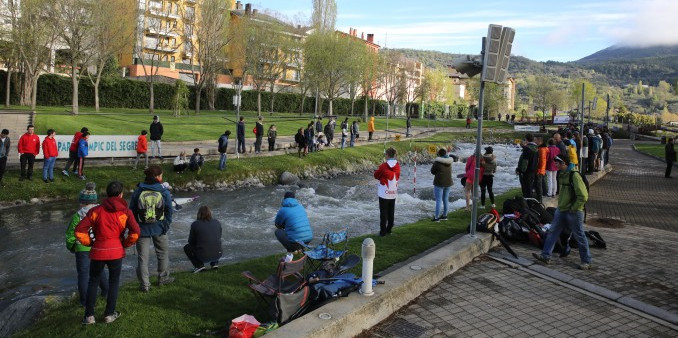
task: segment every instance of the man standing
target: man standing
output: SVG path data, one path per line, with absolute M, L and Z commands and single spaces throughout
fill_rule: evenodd
M 220 154 L 220 159 L 218 167 L 219 170 L 224 170 L 226 166 L 227 156 L 227 151 L 229 138 L 231 133 L 230 130 L 226 130 L 220 137 L 218 140 L 218 151 Z
M 582 178 L 580 173 L 569 168 L 569 161 L 567 156 L 562 157 L 558 156 L 553 160 L 558 164 L 561 172 L 560 177 L 561 192 L 558 199 L 558 206 L 555 212 L 554 218 L 543 248 L 541 254 L 533 253 L 533 257 L 543 264 L 548 264 L 556 242 L 559 240 L 561 232 L 565 229 L 569 229 L 577 242 L 581 263 L 578 267 L 583 270 L 590 270 L 592 258 L 590 254 L 588 242 L 584 230 L 584 206 L 588 199 L 588 192 Z
M 672 178 L 671 175 L 672 168 L 673 164 L 676 160 L 676 152 L 674 148 L 674 138 L 669 138 L 665 147 L 665 158 L 667 165 L 667 167 L 665 173 L 665 178 Z
M 374 173 L 374 178 L 378 180 L 378 191 L 380 215 L 380 236 L 384 236 L 391 233 L 394 222 L 395 203 L 397 195 L 398 182 L 400 175 L 401 168 L 396 158 L 396 150 L 391 147 L 385 151 L 385 160 Z
M 237 147 L 236 151 L 240 153 L 245 153 L 245 123 L 244 118 L 245 117 L 241 116 L 238 123 L 237 124 L 236 134 L 237 140 Z
M 79 141 L 81 137 L 83 132 L 88 132 L 88 127 L 82 127 L 80 131 L 75 133 L 71 142 L 69 149 L 69 157 L 65 166 L 61 173 L 65 176 L 69 176 L 68 170 L 72 163 L 73 167 L 72 171 L 75 175 L 77 173 L 78 159 L 78 155 L 77 153 Z
M 354 120 L 351 126 L 351 135 L 349 147 L 354 147 L 355 142 L 359 136 L 359 124 L 358 120 Z
M 406 137 L 410 137 L 411 136 L 410 132 L 411 126 L 411 116 L 408 115 L 407 119 L 406 120 Z
M 372 116 L 369 121 L 368 124 L 367 128 L 368 132 L 368 141 L 372 141 L 373 137 L 373 133 L 375 132 L 375 118 Z
M 316 122 L 315 125 L 315 129 L 316 133 L 324 132 L 323 131 L 322 117 L 318 117 Z
M 33 166 L 35 161 L 35 157 L 39 154 L 40 148 L 40 140 L 38 136 L 34 134 L 34 125 L 28 125 L 27 132 L 20 137 L 18 144 L 18 151 L 20 155 L 20 170 L 21 172 L 20 181 L 25 179 L 32 180 L 33 170 Z
M 534 142 L 534 137 L 531 133 L 525 134 L 525 141 L 522 145 L 522 153 L 519 159 L 518 166 L 515 171 L 519 176 L 522 192 L 524 198 L 532 198 L 532 189 L 537 171 L 538 157 L 537 146 Z
M 157 155 L 162 162 L 161 147 L 161 140 L 164 130 L 162 123 L 159 120 L 159 116 L 155 115 L 151 124 L 149 128 L 150 132 L 151 146 L 151 157 L 154 157 L 156 149 L 157 147 Z
M 263 117 L 260 116 L 257 121 L 255 125 L 255 133 L 256 137 L 255 142 L 255 153 L 259 154 L 261 151 L 261 147 L 263 136 L 264 131 L 263 122 Z
M 10 130 L 4 128 L 0 134 L 0 187 L 4 187 L 4 183 L 2 181 L 6 168 L 6 165 L 10 148 L 10 139 L 8 135 Z

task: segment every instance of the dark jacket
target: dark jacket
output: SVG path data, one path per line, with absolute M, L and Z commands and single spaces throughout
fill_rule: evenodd
M 172 214 L 173 210 L 172 205 L 172 200 L 169 191 L 162 186 L 159 182 L 152 184 L 140 183 L 132 195 L 129 207 L 132 211 L 138 223 L 139 221 L 138 214 L 139 210 L 138 206 L 140 193 L 145 190 L 151 190 L 161 192 L 163 197 L 164 211 L 164 219 L 153 223 L 139 223 L 141 230 L 141 237 L 147 237 L 158 236 L 167 233 L 172 222 Z
M 449 157 L 436 157 L 431 168 L 431 172 L 434 176 L 433 185 L 439 187 L 449 187 L 453 185 L 452 176 L 452 167 L 453 159 Z
M 4 157 L 8 156 L 10 148 L 10 140 L 9 136 L 6 136 L 3 142 L 3 144 L 0 144 L 0 147 L 2 147 L 2 149 L 0 149 L 0 157 Z
M 222 134 L 220 138 L 218 140 L 218 152 L 221 153 L 226 153 L 228 145 L 229 137 L 228 135 L 224 134 Z
M 521 174 L 536 174 L 537 169 L 538 159 L 537 145 L 531 142 L 524 146 L 520 157 L 518 163 L 518 167 L 516 171 Z
M 305 242 L 309 242 L 312 240 L 313 236 L 308 218 L 304 208 L 295 198 L 285 198 L 282 202 L 282 206 L 279 210 L 275 218 L 275 223 L 276 227 L 284 229 L 290 241 L 295 242 L 300 241 Z
M 150 132 L 150 139 L 153 140 L 161 140 L 162 134 L 163 136 L 164 131 L 162 123 L 158 121 L 159 122 L 153 122 L 151 123 L 149 128 Z
M 667 143 L 665 147 L 665 158 L 666 162 L 676 162 L 676 152 L 673 143 Z
M 264 132 L 264 128 L 262 123 L 258 121 L 257 121 L 255 125 L 256 131 L 256 137 L 260 139 L 261 138 L 263 137 Z
M 222 245 L 221 241 L 222 233 L 222 227 L 219 221 L 213 219 L 209 221 L 201 220 L 197 220 L 192 223 L 190 227 L 190 231 L 188 240 L 188 244 L 194 249 L 197 259 L 203 261 L 203 262 L 214 261 L 222 256 Z
M 241 121 L 237 123 L 236 135 L 239 140 L 244 140 L 245 138 L 245 123 L 242 121 Z
M 567 146 L 565 142 L 565 141 L 560 140 L 562 141 L 558 143 L 557 142 L 556 146 L 559 150 L 559 153 L 563 155 L 568 154 L 567 150 Z M 569 145 L 569 140 L 568 143 Z
M 300 147 L 305 147 L 306 145 L 305 137 L 302 132 L 297 132 L 297 134 L 295 134 L 295 141 L 298 145 Z
M 318 133 L 319 132 L 323 131 L 323 126 L 321 121 L 316 121 L 315 125 L 315 129 Z

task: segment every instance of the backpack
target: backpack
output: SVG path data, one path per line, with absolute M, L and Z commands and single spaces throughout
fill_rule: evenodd
M 593 230 L 588 230 L 590 231 L 585 231 L 586 236 L 590 241 L 592 247 L 606 249 L 606 242 L 598 232 Z
M 143 190 L 140 194 L 138 200 L 138 206 L 137 217 L 140 223 L 153 223 L 164 220 L 164 200 L 161 192 L 152 190 Z
M 527 198 L 526 201 L 531 211 L 538 217 L 541 224 L 551 223 L 553 219 L 553 215 L 548 212 L 542 203 L 537 200 L 533 198 Z
M 504 215 L 508 214 L 512 214 L 517 211 L 523 213 L 528 207 L 527 203 L 522 196 L 517 196 L 513 199 L 509 199 L 504 201 L 502 211 Z

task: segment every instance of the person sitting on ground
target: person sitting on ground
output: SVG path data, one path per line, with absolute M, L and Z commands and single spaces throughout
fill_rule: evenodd
M 90 260 L 89 255 L 91 247 L 83 245 L 75 239 L 75 228 L 79 223 L 87 214 L 90 210 L 98 205 L 96 187 L 94 182 L 88 182 L 79 194 L 80 209 L 72 216 L 71 221 L 66 231 L 66 247 L 70 252 L 75 254 L 75 258 L 77 275 L 78 280 L 77 284 L 80 304 L 84 307 L 86 306 L 87 291 L 89 278 Z M 101 297 L 106 298 L 108 293 L 109 285 L 108 276 L 104 270 L 98 285 L 101 290 Z
M 219 259 L 222 255 L 222 245 L 221 241 L 222 233 L 222 227 L 219 221 L 212 218 L 212 212 L 208 206 L 203 205 L 199 209 L 197 215 L 197 220 L 191 224 L 189 233 L 188 242 L 184 247 L 184 251 L 194 267 L 193 273 L 197 273 L 205 270 L 204 263 L 209 263 L 212 269 L 218 268 L 218 263 Z
M 275 218 L 274 224 L 276 225 L 275 235 L 278 240 L 285 248 L 289 252 L 294 252 L 303 248 L 299 241 L 307 244 L 313 239 L 313 234 L 306 212 L 304 208 L 295 197 L 294 191 L 287 191 L 284 196 L 281 206 Z
M 186 153 L 187 152 L 183 151 L 174 159 L 173 164 L 173 168 L 176 173 L 181 174 L 185 171 L 184 170 L 188 167 L 188 165 L 186 157 Z
M 322 151 L 326 143 L 325 137 L 323 132 L 319 132 L 316 141 L 316 147 L 317 151 Z
M 199 174 L 204 161 L 204 159 L 200 152 L 199 148 L 195 148 L 193 154 L 190 159 L 189 164 L 189 169 L 192 171 L 197 171 Z

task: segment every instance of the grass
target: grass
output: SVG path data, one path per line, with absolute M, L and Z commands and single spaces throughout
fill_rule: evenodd
M 257 276 L 263 278 L 274 272 L 278 259 L 283 253 L 222 266 L 216 271 L 209 271 L 198 274 L 183 272 L 174 274 L 176 281 L 170 285 L 152 288 L 150 293 L 145 294 L 138 291 L 136 282 L 129 282 L 121 287 L 116 309 L 124 315 L 114 323 L 109 325 L 99 324 L 83 327 L 79 323 L 84 311 L 75 299 L 65 302 L 52 304 L 36 323 L 16 337 L 39 337 L 56 336 L 81 337 L 104 336 L 137 337 L 160 336 L 193 336 L 197 334 L 205 334 L 206 330 L 217 330 L 227 327 L 232 319 L 245 313 L 253 314 L 262 322 L 269 320 L 261 307 L 257 307 L 256 299 L 247 287 L 245 278 L 240 275 L 241 271 L 249 270 Z M 362 239 L 372 237 L 376 243 L 377 253 L 374 263 L 374 271 L 380 271 L 420 253 L 464 231 L 470 220 L 470 213 L 459 210 L 450 214 L 447 222 L 439 223 L 423 220 L 394 228 L 392 235 L 387 237 L 363 236 L 350 239 L 349 248 L 352 253 L 360 254 Z M 519 194 L 519 190 L 515 189 L 497 197 L 496 203 L 501 206 L 504 200 Z M 99 299 L 96 308 L 97 320 L 101 323 L 105 302 Z M 362 267 L 358 266 L 352 271 L 359 275 Z
M 231 185 L 248 178 L 255 177 L 265 184 L 274 184 L 284 171 L 300 174 L 312 167 L 327 170 L 339 168 L 346 169 L 359 162 L 368 161 L 376 164 L 383 160 L 384 143 L 376 143 L 344 150 L 332 149 L 321 152 L 312 153 L 301 159 L 294 153 L 272 157 L 251 157 L 236 159 L 234 155 L 229 155 L 227 171 L 216 170 L 216 161 L 207 161 L 199 175 L 188 171 L 181 175 L 173 173 L 171 161 L 166 161 L 162 166 L 164 170 L 164 180 L 175 186 L 181 187 L 192 181 L 197 180 L 207 184 L 222 182 Z M 8 170 L 3 180 L 6 185 L 0 195 L 0 201 L 6 202 L 36 198 L 75 199 L 85 183 L 73 176 L 69 177 L 61 176 L 59 168 L 63 168 L 64 161 L 58 161 L 55 167 L 55 183 L 45 184 L 40 180 L 42 164 L 37 163 L 34 170 L 34 182 L 18 181 L 18 169 Z M 133 189 L 137 183 L 143 180 L 143 170 L 131 171 L 129 166 L 91 166 L 85 168 L 85 174 L 89 181 L 95 182 L 103 194 L 106 184 L 113 180 L 121 181 L 127 190 Z M 415 140 L 411 145 L 408 141 L 390 142 L 387 146 L 393 146 L 401 155 L 411 150 L 422 151 L 429 145 L 448 145 L 451 141 L 470 142 L 475 140 L 474 134 L 470 133 L 439 133 L 429 138 Z M 514 133 L 501 134 L 502 139 L 510 140 L 518 136 Z
M 71 115 L 65 107 L 49 107 L 41 106 L 36 109 L 37 114 L 34 122 L 37 134 L 45 134 L 48 129 L 53 128 L 60 134 L 71 134 L 86 125 L 92 133 L 102 135 L 114 135 L 122 133 L 136 135 L 143 129 L 148 130 L 151 120 L 151 114 L 146 109 L 102 108 L 98 114 L 90 107 L 80 107 L 80 115 Z M 168 110 L 156 110 L 155 114 L 159 115 L 165 131 L 163 141 L 194 141 L 215 140 L 224 130 L 229 129 L 235 134 L 235 125 L 236 115 L 235 111 L 203 111 L 198 115 L 191 114 L 174 117 L 172 112 Z M 304 127 L 313 119 L 313 114 L 302 115 L 290 113 L 262 113 L 266 130 L 270 124 L 276 124 L 279 136 L 290 136 L 295 134 L 300 127 Z M 465 120 L 434 120 L 412 119 L 412 126 L 417 127 L 465 127 Z M 245 111 L 240 114 L 245 117 L 246 125 L 246 134 L 249 138 L 254 136 L 251 131 L 257 118 L 256 112 L 250 111 Z M 406 128 L 406 121 L 402 118 L 389 118 L 388 123 L 389 130 Z M 484 121 L 485 127 L 490 128 L 512 128 L 507 123 L 492 121 Z M 385 130 L 387 125 L 386 117 L 376 117 L 374 127 L 378 130 Z M 367 134 L 367 122 L 362 122 L 360 126 L 361 133 Z M 346 117 L 351 121 L 357 118 L 343 115 L 339 117 L 338 125 Z M 11 108 L 25 110 L 26 107 L 14 106 Z M 328 121 L 324 118 L 323 125 Z
M 635 146 L 637 150 L 660 158 L 665 159 L 665 145 L 657 144 L 635 144 Z

